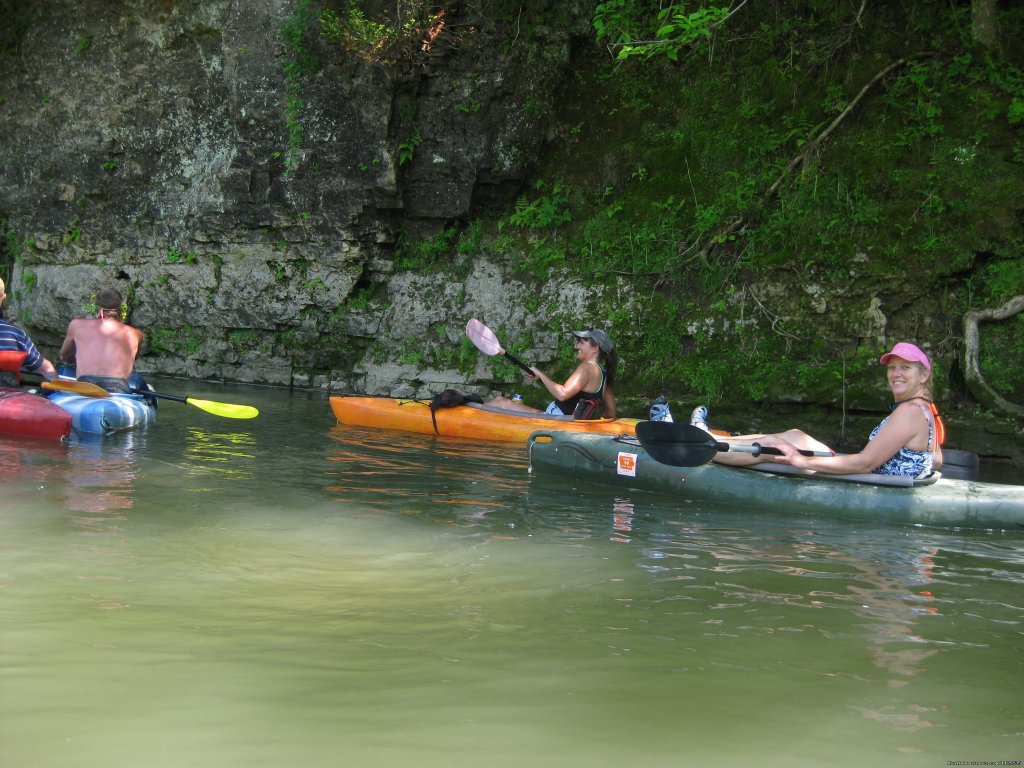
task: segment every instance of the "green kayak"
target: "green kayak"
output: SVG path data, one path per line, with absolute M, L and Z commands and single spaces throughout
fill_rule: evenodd
M 708 463 L 697 466 L 673 466 L 655 461 L 636 437 L 581 434 L 539 430 L 531 434 L 528 443 L 531 472 L 541 476 L 579 479 L 618 487 L 654 490 L 690 500 L 704 500 L 741 507 L 867 521 L 946 527 L 1024 531 L 1024 487 L 944 478 L 937 474 L 923 480 L 876 475 L 832 476 L 812 473 L 779 464 L 766 462 L 746 469 Z

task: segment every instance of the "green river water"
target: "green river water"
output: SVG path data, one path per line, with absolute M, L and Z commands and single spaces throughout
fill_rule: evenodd
M 165 401 L 150 431 L 61 449 L 0 438 L 0 765 L 21 768 L 226 768 L 258 766 L 569 768 L 692 766 L 946 766 L 959 761 L 1024 760 L 1024 535 L 943 531 L 751 512 L 530 476 L 523 448 L 339 427 L 323 395 L 167 381 L 159 391 L 259 406 L 263 414 L 252 422 L 218 418 L 186 405 Z

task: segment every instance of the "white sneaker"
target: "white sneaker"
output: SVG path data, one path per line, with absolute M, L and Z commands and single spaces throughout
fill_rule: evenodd
M 665 396 L 661 395 L 655 400 L 650 409 L 649 419 L 652 421 L 658 421 L 673 422 L 673 418 Z
M 700 405 L 692 410 L 690 421 L 691 425 L 708 432 L 712 431 L 707 424 L 708 410 L 707 406 L 703 405 Z

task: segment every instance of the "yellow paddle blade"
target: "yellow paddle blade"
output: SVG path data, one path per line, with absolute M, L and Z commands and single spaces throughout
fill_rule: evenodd
M 41 386 L 45 390 L 64 391 L 86 396 L 101 398 L 107 398 L 111 396 L 110 392 L 95 384 L 87 382 L 64 380 L 57 379 L 50 381 L 42 381 Z
M 192 398 L 185 398 L 185 402 L 212 414 L 227 418 L 244 419 L 249 419 L 258 416 L 259 412 L 257 408 L 250 406 L 209 401 Z

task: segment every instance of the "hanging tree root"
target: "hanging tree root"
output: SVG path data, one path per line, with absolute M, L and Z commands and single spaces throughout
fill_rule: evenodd
M 763 195 L 761 200 L 767 200 L 776 194 L 784 181 L 796 168 L 807 163 L 811 156 L 836 129 L 855 109 L 873 87 L 890 73 L 906 64 L 911 58 L 903 57 L 890 64 L 880 71 L 863 87 L 842 112 L 817 136 L 806 144 L 800 153 L 792 159 L 783 171 Z M 745 226 L 745 218 L 741 215 L 737 215 L 720 230 L 714 234 L 700 251 L 699 256 L 705 259 L 712 248 Z
M 1024 295 L 1018 295 L 1000 307 L 967 312 L 963 317 L 964 337 L 964 374 L 967 386 L 972 395 L 983 405 L 993 411 L 1024 418 L 1024 406 L 1010 402 L 997 393 L 983 378 L 978 361 L 980 345 L 979 336 L 979 323 L 985 321 L 1003 320 L 1024 311 Z
M 900 58 L 876 74 L 858 93 L 842 112 L 816 137 L 806 145 L 802 152 L 793 159 L 768 190 L 764 197 L 768 198 L 774 195 L 778 190 L 785 178 L 799 166 L 806 163 L 812 154 L 832 133 L 847 116 L 851 114 L 870 89 L 891 72 L 907 63 L 907 58 Z

